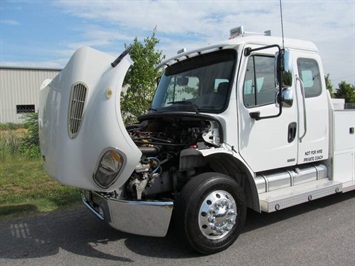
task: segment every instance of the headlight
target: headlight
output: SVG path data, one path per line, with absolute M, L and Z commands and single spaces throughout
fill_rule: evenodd
M 114 183 L 117 178 L 123 164 L 123 159 L 121 155 L 116 151 L 112 150 L 108 150 L 110 151 L 105 152 L 100 161 L 96 172 L 94 175 L 94 180 L 96 184 L 103 188 L 107 188 L 113 183 Z

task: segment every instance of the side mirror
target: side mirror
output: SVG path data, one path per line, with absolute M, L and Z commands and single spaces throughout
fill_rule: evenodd
M 290 53 L 288 50 L 282 49 L 279 45 L 276 44 L 272 45 L 251 49 L 253 48 L 248 47 L 244 49 L 244 56 L 249 56 L 253 52 L 276 47 L 279 51 L 275 55 L 274 66 L 275 80 L 275 84 L 277 84 L 278 90 L 275 101 L 279 108 L 279 112 L 275 115 L 261 116 L 259 111 L 250 113 L 250 117 L 257 121 L 263 119 L 267 119 L 279 117 L 282 113 L 282 108 L 292 106 L 293 102 L 293 96 L 291 92 L 288 88 L 292 86 L 292 61 L 290 57 Z
M 289 50 L 285 49 L 286 50 L 281 50 L 281 53 L 277 52 L 275 55 L 275 73 L 276 85 L 279 86 L 281 81 L 282 87 L 283 88 L 288 88 L 292 86 L 292 66 L 291 55 Z
M 184 76 L 180 76 L 182 77 L 178 77 L 177 80 L 177 85 L 180 86 L 186 86 L 188 84 L 189 80 L 189 78 Z

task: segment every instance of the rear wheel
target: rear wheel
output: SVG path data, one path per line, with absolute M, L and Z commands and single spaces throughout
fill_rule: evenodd
M 235 180 L 225 175 L 217 173 L 205 173 L 195 177 L 184 186 L 177 200 L 175 211 L 175 224 L 178 234 L 194 249 L 200 253 L 205 254 L 211 254 L 224 250 L 234 243 L 243 228 L 246 216 L 246 200 L 243 192 Z

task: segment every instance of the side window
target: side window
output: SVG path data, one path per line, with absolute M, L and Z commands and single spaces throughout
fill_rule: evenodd
M 275 103 L 275 99 L 277 90 L 275 85 L 274 78 L 274 57 L 263 56 L 259 55 L 249 56 L 245 77 L 243 89 L 243 98 L 245 106 L 249 107 L 253 107 Z
M 315 59 L 303 58 L 299 58 L 297 61 L 299 75 L 303 83 L 305 91 L 305 97 L 307 98 L 319 96 L 321 93 L 321 79 L 318 64 Z

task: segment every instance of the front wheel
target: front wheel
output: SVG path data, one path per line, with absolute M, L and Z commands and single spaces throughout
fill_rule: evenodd
M 184 186 L 177 200 L 176 204 L 174 221 L 178 234 L 194 249 L 198 252 L 204 254 L 212 254 L 227 249 L 238 237 L 244 225 L 247 210 L 245 197 L 243 192 L 235 180 L 225 175 L 218 173 L 205 173 L 195 177 Z

